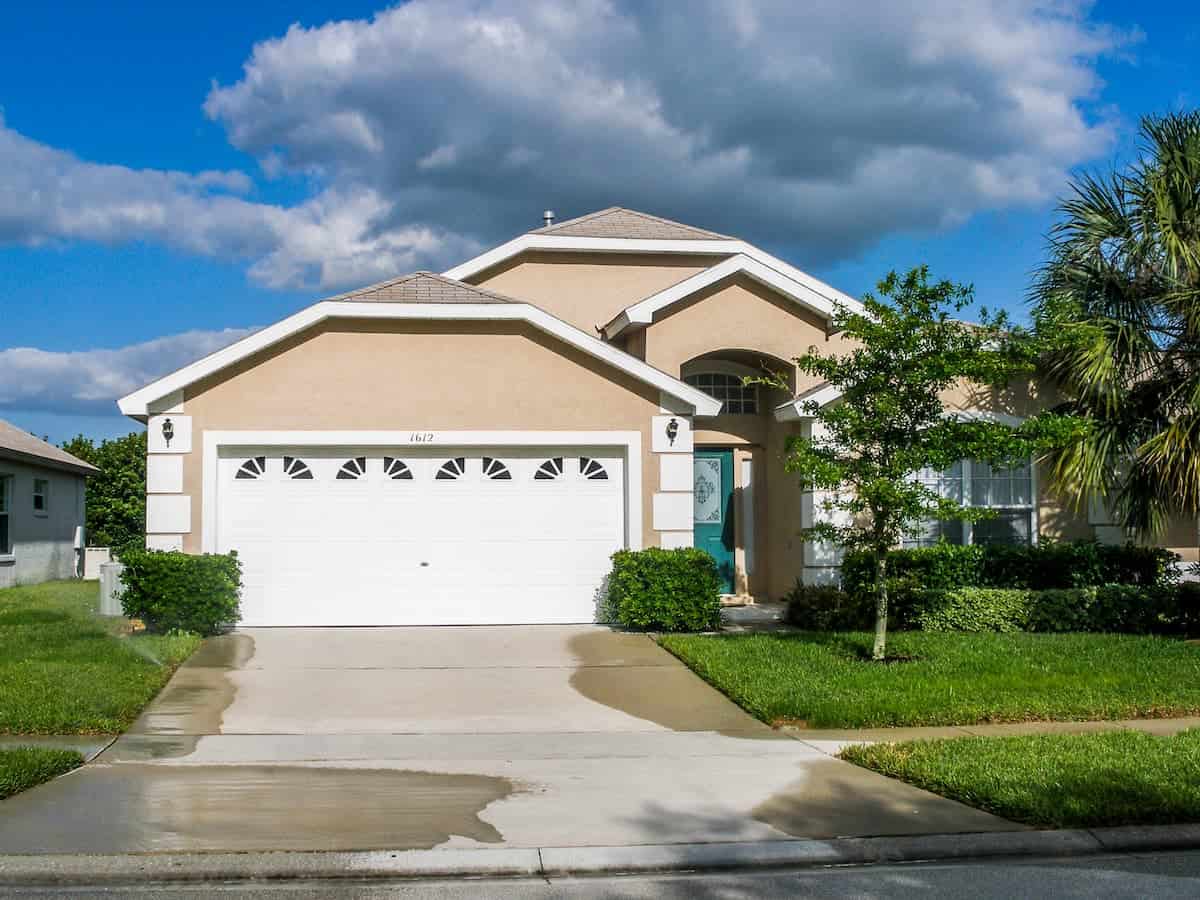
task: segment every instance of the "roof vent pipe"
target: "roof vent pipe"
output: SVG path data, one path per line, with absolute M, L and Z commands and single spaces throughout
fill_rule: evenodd
M 555 219 L 555 214 L 553 210 L 546 209 L 543 213 L 543 219 L 544 227 L 547 227 L 553 224 Z

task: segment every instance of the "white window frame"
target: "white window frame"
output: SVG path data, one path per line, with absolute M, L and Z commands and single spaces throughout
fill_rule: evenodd
M 7 526 L 7 546 L 0 544 L 0 560 L 9 561 L 13 555 L 13 538 L 12 521 L 13 491 L 14 479 L 11 474 L 0 473 L 0 516 L 4 519 Z
M 707 392 L 687 380 L 691 378 L 696 378 L 702 375 L 719 375 L 732 377 L 740 380 L 749 377 L 757 377 L 763 375 L 764 371 L 757 371 L 747 366 L 731 361 L 718 358 L 702 358 L 692 360 L 682 366 L 680 378 L 684 383 L 707 394 Z M 762 396 L 758 385 L 742 385 L 742 389 L 750 392 L 756 410 L 752 413 L 739 412 L 734 414 L 728 411 L 724 399 L 713 397 L 722 401 L 721 415 L 759 415 L 762 411 Z M 741 402 L 745 402 L 744 396 Z
M 32 494 L 31 498 L 32 508 L 32 515 L 39 517 L 46 517 L 49 515 L 51 498 L 51 484 L 49 478 L 39 477 L 32 478 Z M 37 505 L 39 496 L 42 500 L 42 505 L 40 510 Z M 45 487 L 40 492 L 38 488 L 40 482 Z
M 985 467 L 989 464 L 969 459 L 962 459 L 962 488 L 960 502 L 970 508 L 993 509 L 1001 511 L 1027 512 L 1029 516 L 1030 530 L 1030 545 L 1037 545 L 1040 527 L 1039 516 L 1037 467 L 1032 458 L 1028 462 L 1030 474 L 1030 502 L 1026 504 L 1007 504 L 1003 505 L 975 503 L 972 465 L 977 464 Z M 963 537 L 962 546 L 974 545 L 974 523 L 962 520 Z M 909 547 L 907 539 L 902 544 Z M 922 544 L 914 544 L 915 548 Z

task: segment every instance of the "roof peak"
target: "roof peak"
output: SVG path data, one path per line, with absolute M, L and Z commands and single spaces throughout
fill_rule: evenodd
M 347 302 L 439 303 L 518 303 L 522 301 L 436 273 L 422 270 L 404 275 L 327 298 L 328 301 Z
M 530 234 L 617 238 L 675 240 L 734 240 L 730 236 L 640 211 L 618 206 L 612 206 L 574 218 L 532 230 Z

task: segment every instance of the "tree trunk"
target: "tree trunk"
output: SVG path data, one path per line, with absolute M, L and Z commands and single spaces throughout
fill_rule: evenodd
M 886 658 L 886 643 L 888 612 L 888 598 L 886 582 L 887 560 L 887 551 L 875 550 L 876 611 L 875 634 L 872 652 L 872 660 L 881 661 Z

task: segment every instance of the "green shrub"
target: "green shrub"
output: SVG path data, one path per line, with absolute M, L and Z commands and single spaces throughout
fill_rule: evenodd
M 890 593 L 895 594 L 913 590 L 947 590 L 982 584 L 983 546 L 964 546 L 940 543 L 930 547 L 891 551 L 888 556 L 888 585 Z M 845 555 L 841 571 L 842 586 L 848 593 L 856 595 L 873 594 L 875 579 L 875 559 L 869 551 L 855 551 Z
M 945 591 L 927 591 L 920 599 L 913 616 L 914 624 L 923 631 L 999 632 L 1017 632 L 1027 630 L 1035 592 L 1023 589 L 1011 589 L 968 587 Z
M 609 579 L 604 618 L 634 629 L 662 631 L 697 631 L 714 629 L 720 625 L 720 580 L 715 561 L 706 551 L 694 548 L 666 549 L 653 548 L 637 551 L 622 550 L 612 554 L 613 566 Z
M 1162 617 L 1168 624 L 1173 632 L 1189 637 L 1200 637 L 1200 582 L 1179 582 L 1168 592 L 1163 603 Z
M 1040 590 L 1120 584 L 1146 586 L 1165 586 L 1174 579 L 1177 555 L 1163 548 L 1137 546 L 1133 544 L 1107 545 L 1094 541 L 1048 542 L 1027 546 L 991 545 L 984 547 L 981 583 L 1001 587 L 1023 587 Z
M 888 557 L 888 589 L 899 609 L 920 606 L 919 592 L 954 590 L 965 587 L 988 587 L 1042 590 L 1095 587 L 1112 583 L 1148 587 L 1167 587 L 1175 582 L 1177 554 L 1163 548 L 1101 544 L 1095 541 L 1047 542 L 1027 546 L 993 545 L 958 546 L 944 543 L 925 548 L 893 550 Z M 868 552 L 847 553 L 842 569 L 842 586 L 847 592 L 857 595 L 874 591 L 874 560 Z
M 785 618 L 788 623 L 805 630 L 824 631 L 851 631 L 868 630 L 874 626 L 874 607 L 869 598 L 859 595 L 853 595 L 835 586 L 821 585 L 805 585 L 798 581 L 791 591 L 783 598 L 787 605 Z
M 240 617 L 239 596 L 241 585 L 241 565 L 234 552 L 227 555 L 209 554 L 197 556 L 175 551 L 128 550 L 121 556 L 125 567 L 121 576 L 124 587 L 121 598 L 124 612 L 129 617 L 141 619 L 150 631 L 165 632 L 176 630 L 212 635 L 223 625 L 235 623 Z
M 1185 599 L 1179 588 L 1113 584 L 1076 588 L 1060 588 L 1038 591 L 1021 588 L 966 588 L 950 591 L 929 591 L 923 596 L 913 619 L 915 626 L 928 631 L 1004 632 L 1023 631 L 1044 632 L 1185 633 L 1194 626 L 1200 591 L 1188 591 Z

